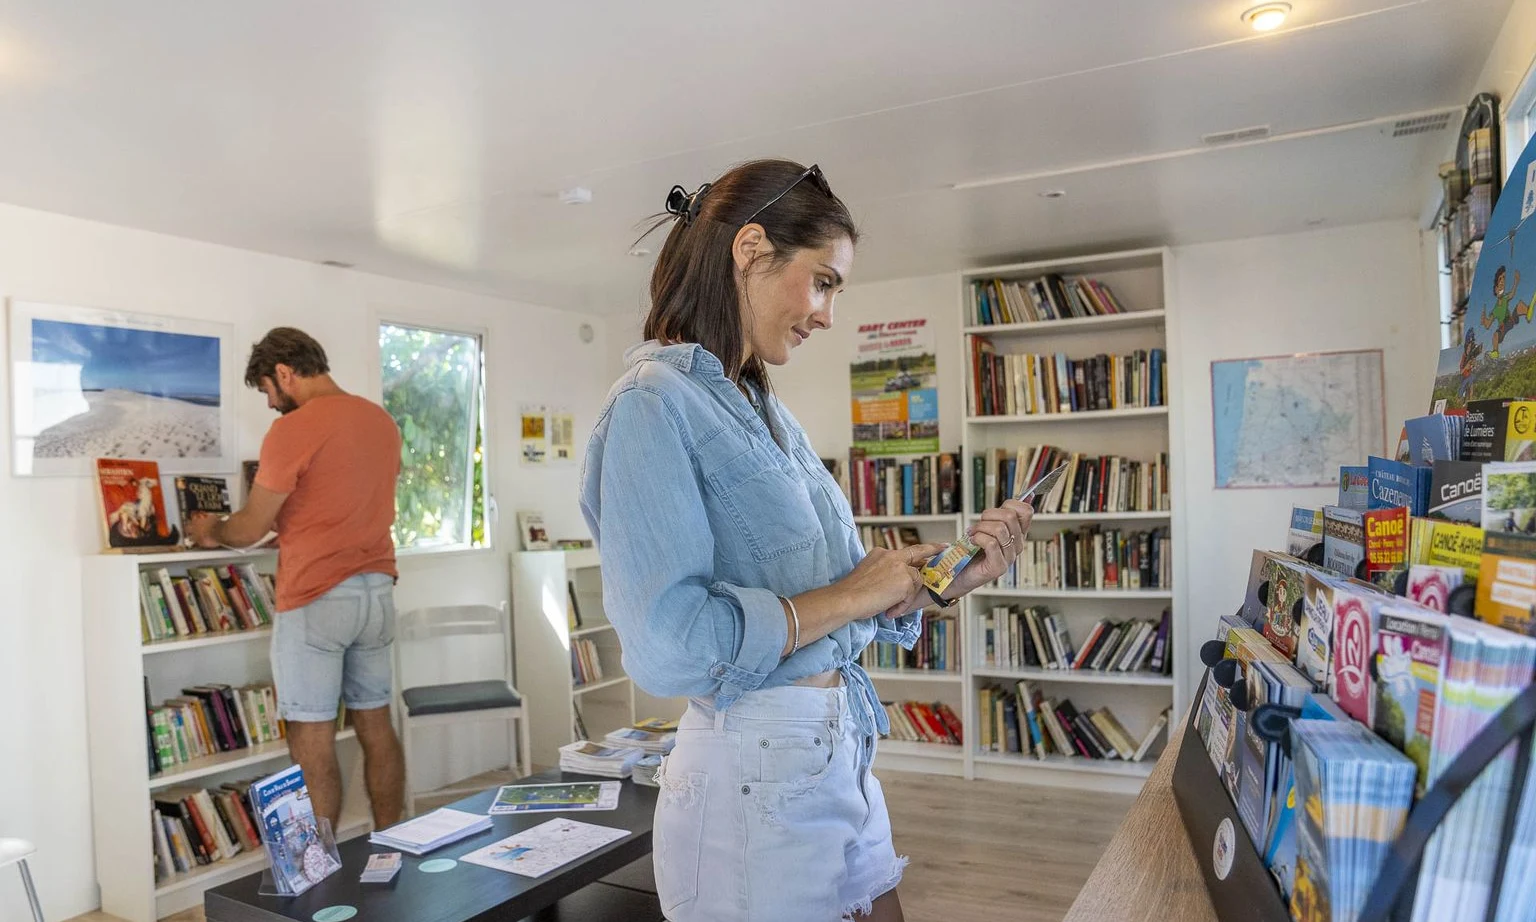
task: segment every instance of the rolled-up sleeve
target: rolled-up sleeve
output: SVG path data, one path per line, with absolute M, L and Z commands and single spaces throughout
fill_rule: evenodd
M 600 549 L 606 612 L 622 640 L 624 669 L 642 689 L 655 696 L 715 696 L 722 704 L 758 687 L 777 666 L 788 637 L 785 613 L 777 595 L 766 589 L 740 586 L 714 579 L 714 538 L 683 422 L 665 396 L 638 383 L 616 396 L 606 419 L 588 447 L 583 475 L 582 511 Z

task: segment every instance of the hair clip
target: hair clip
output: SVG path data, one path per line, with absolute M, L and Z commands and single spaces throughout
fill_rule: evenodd
M 690 225 L 697 216 L 705 193 L 711 188 L 711 184 L 705 183 L 698 188 L 694 193 L 690 194 L 680 185 L 674 185 L 667 195 L 665 207 L 666 212 L 682 220 L 684 227 Z

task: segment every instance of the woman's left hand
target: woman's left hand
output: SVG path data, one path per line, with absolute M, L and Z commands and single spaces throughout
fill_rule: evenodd
M 963 569 L 943 594 L 946 599 L 956 599 L 983 585 L 990 583 L 1004 574 L 1021 553 L 1033 515 L 1032 505 L 1011 498 L 998 507 L 985 511 L 967 532 L 967 537 L 985 551 Z

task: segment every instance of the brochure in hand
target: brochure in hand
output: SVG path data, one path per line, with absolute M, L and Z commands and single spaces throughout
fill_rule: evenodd
M 936 598 L 944 591 L 970 562 L 983 553 L 983 549 L 966 538 L 961 538 L 949 546 L 922 568 L 921 574 L 925 585 Z M 1021 502 L 1027 502 L 1039 495 L 1046 494 L 1065 473 L 1069 465 L 1064 462 L 1038 478 L 1016 498 Z M 1016 536 L 1015 540 L 1022 540 L 1024 536 Z

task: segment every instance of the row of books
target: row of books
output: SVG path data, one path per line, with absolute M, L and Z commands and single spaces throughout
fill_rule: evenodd
M 598 648 L 593 640 L 586 638 L 574 638 L 571 642 L 570 653 L 573 683 L 578 687 L 604 680 Z
M 913 649 L 907 650 L 896 644 L 876 643 L 867 646 L 861 654 L 860 664 L 866 669 L 939 671 L 959 672 L 960 667 L 960 652 L 961 632 L 955 614 L 942 611 L 925 611 L 922 615 L 922 631 Z
M 1024 323 L 1127 313 L 1108 286 L 1094 279 L 1083 277 L 1066 278 L 1053 274 L 1038 278 L 1017 280 L 992 279 L 971 281 L 967 321 L 973 326 Z
M 978 689 L 979 745 L 983 752 L 1026 754 L 1042 760 L 1052 755 L 1103 760 L 1141 761 L 1149 752 L 1168 721 L 1169 713 L 1165 710 L 1149 730 L 1139 738 L 1129 733 L 1108 707 L 1079 711 L 1069 699 L 1051 700 L 1027 681 L 1020 680 L 1013 687 L 987 686 Z
M 901 741 L 955 745 L 963 744 L 963 730 L 958 715 L 944 702 L 883 701 L 882 705 L 886 712 L 890 725 L 889 739 Z
M 229 859 L 242 852 L 262 849 L 262 839 L 249 798 L 251 780 L 227 782 L 215 788 L 177 787 L 155 792 L 151 799 L 152 832 L 156 879 L 160 880 L 204 866 Z
M 972 369 L 967 388 L 970 412 L 974 416 L 1050 414 L 1164 406 L 1166 398 L 1166 354 L 1162 348 L 1142 349 L 1127 355 L 1100 354 L 1073 360 L 1065 354 L 1001 354 L 985 336 L 971 336 Z
M 278 713 L 274 687 L 269 684 L 255 684 L 237 688 L 225 684 L 209 683 L 182 688 L 182 694 L 147 709 L 151 774 L 156 774 L 213 754 L 231 751 L 285 738 L 285 726 Z
M 923 543 L 917 528 L 910 526 L 882 525 L 864 525 L 859 527 L 861 542 L 867 551 L 877 547 L 894 550 L 917 545 Z
M 1160 619 L 1130 619 L 1118 622 L 1102 619 L 1096 622 L 1081 646 L 1075 648 L 1064 620 L 1043 606 L 995 606 L 982 617 L 983 659 L 987 665 L 1000 668 L 1029 668 L 1115 672 L 1147 672 L 1171 676 L 1172 659 L 1169 638 L 1171 612 L 1165 609 Z
M 274 585 L 269 575 L 258 572 L 252 564 L 188 567 L 185 574 L 174 576 L 165 568 L 140 570 L 140 591 L 141 640 L 146 643 L 169 639 L 256 629 L 270 625 L 276 610 Z
M 1067 472 L 1044 497 L 1036 497 L 1033 503 L 1036 513 L 1045 514 L 1152 511 L 1164 511 L 1170 509 L 1168 454 L 1164 452 L 1145 462 L 1112 455 L 1094 456 L 1046 445 L 1032 447 L 1020 447 L 1015 453 L 1001 448 L 973 456 L 973 511 L 980 513 L 1022 493 L 1032 482 L 1064 462 L 1069 465 Z
M 872 516 L 958 514 L 961 510 L 961 471 L 957 453 L 946 452 L 903 460 L 866 457 L 862 450 L 856 449 L 850 452 L 849 477 L 850 505 L 855 515 Z
M 994 584 L 999 589 L 1103 590 L 1108 589 L 1163 589 L 1171 586 L 1171 541 L 1167 527 L 1144 530 L 1127 530 L 1090 525 L 1076 530 L 1064 530 L 1051 539 L 1025 541 L 1018 558 Z

